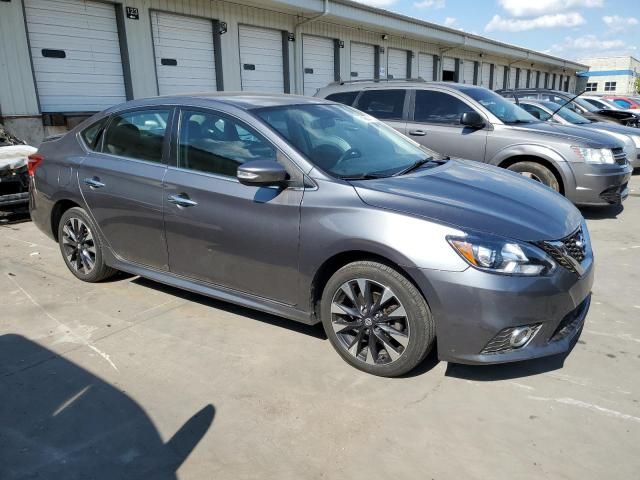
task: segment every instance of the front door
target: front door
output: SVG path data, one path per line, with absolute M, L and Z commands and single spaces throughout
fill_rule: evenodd
M 298 280 L 298 244 L 300 213 L 303 191 L 299 188 L 251 187 L 240 184 L 236 178 L 237 166 L 247 161 L 258 159 L 278 159 L 277 149 L 255 131 L 240 121 L 223 113 L 210 110 L 184 109 L 180 115 L 176 149 L 177 165 L 170 167 L 165 178 L 165 220 L 170 270 L 176 274 L 292 305 L 296 303 Z
M 137 109 L 112 116 L 105 132 L 101 150 L 86 155 L 79 169 L 78 181 L 84 198 L 91 214 L 97 223 L 105 239 L 116 255 L 128 261 L 165 271 L 168 267 L 166 244 L 164 238 L 162 181 L 167 169 L 163 159 L 166 130 L 171 118 L 171 109 L 167 108 Z
M 443 155 L 473 160 L 484 161 L 485 155 L 487 131 L 483 129 L 473 129 L 460 124 L 461 115 L 466 112 L 475 111 L 471 106 L 459 99 L 445 92 L 426 90 L 415 90 L 415 97 L 413 115 L 407 123 L 406 133 L 409 137 L 427 147 Z

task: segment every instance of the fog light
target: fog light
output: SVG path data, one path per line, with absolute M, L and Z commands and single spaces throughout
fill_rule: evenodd
M 509 343 L 513 348 L 517 348 L 521 347 L 527 343 L 532 337 L 535 330 L 532 328 L 527 326 L 523 327 L 515 328 L 511 333 L 509 339 Z

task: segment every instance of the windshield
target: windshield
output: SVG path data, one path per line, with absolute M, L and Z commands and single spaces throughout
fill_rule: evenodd
M 592 123 L 591 121 L 579 114 L 573 111 L 566 107 L 559 108 L 562 105 L 552 102 L 544 102 L 544 106 L 552 112 L 557 111 L 556 115 L 569 122 L 573 124 L 587 124 Z
M 501 96 L 487 89 L 481 88 L 463 88 L 461 91 L 478 102 L 505 124 L 533 123 L 541 121 L 536 118 L 514 103 L 507 100 Z
M 331 175 L 346 179 L 353 179 L 390 176 L 398 174 L 436 155 L 390 127 L 370 116 L 350 107 L 330 104 L 314 104 L 312 105 L 290 105 L 256 110 L 257 115 L 313 163 Z

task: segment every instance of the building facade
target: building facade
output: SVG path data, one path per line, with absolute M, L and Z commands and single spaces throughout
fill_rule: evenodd
M 590 66 L 589 71 L 579 73 L 579 75 L 586 78 L 585 88 L 587 92 L 602 94 L 633 95 L 639 93 L 636 89 L 636 81 L 640 76 L 640 61 L 633 57 L 629 56 L 623 56 L 619 57 L 604 57 L 586 58 L 578 61 Z
M 127 0 L 123 3 L 97 0 L 3 0 L 0 4 L 0 112 L 3 122 L 18 135 L 35 143 L 46 135 L 66 130 L 92 113 L 129 99 L 171 94 L 219 91 L 262 91 L 313 95 L 317 89 L 333 81 L 348 80 L 422 77 L 426 80 L 447 80 L 484 86 L 492 89 L 541 86 L 574 92 L 577 72 L 586 70 L 584 65 L 357 3 L 349 0 L 237 0 L 230 2 L 215 0 Z

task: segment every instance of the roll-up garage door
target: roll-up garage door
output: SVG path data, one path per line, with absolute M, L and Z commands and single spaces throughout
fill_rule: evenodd
M 518 80 L 518 84 L 517 87 L 520 88 L 525 88 L 526 84 L 526 80 L 527 70 L 523 69 L 520 69 Z
M 390 48 L 388 49 L 387 64 L 387 78 L 391 78 L 402 79 L 407 78 L 407 67 L 408 55 L 406 50 Z
M 419 53 L 418 58 L 418 76 L 427 81 L 433 81 L 434 62 L 434 58 L 432 54 Z
M 213 91 L 217 90 L 213 36 L 213 25 L 211 20 L 190 17 L 160 12 L 151 12 L 151 18 L 155 59 L 159 94 L 164 95 Z
M 371 79 L 375 78 L 375 46 L 353 42 L 351 44 L 351 79 Z
M 481 86 L 485 87 L 486 88 L 491 88 L 490 84 L 491 74 L 491 64 L 484 62 L 481 65 Z
M 283 48 L 281 31 L 250 26 L 239 25 L 239 42 L 241 69 L 241 78 L 242 90 L 249 91 L 284 93 Z
M 303 56 L 304 86 L 304 95 L 313 96 L 318 89 L 326 86 L 335 80 L 334 75 L 334 40 L 329 38 L 320 37 L 307 35 L 303 35 Z
M 474 62 L 470 60 L 462 60 L 462 78 L 460 79 L 460 83 L 473 84 L 474 72 Z
M 511 67 L 509 70 L 508 82 L 508 86 L 505 88 L 510 88 L 512 89 L 517 87 L 516 82 L 516 71 L 517 71 L 516 67 Z
M 40 105 L 43 112 L 75 112 L 98 111 L 127 100 L 126 95 L 115 9 L 112 4 L 85 0 L 24 0 L 27 28 Z
M 505 67 L 501 65 L 497 65 L 495 66 L 494 77 L 494 85 L 492 89 L 497 90 L 505 88 L 504 83 L 504 73 Z

